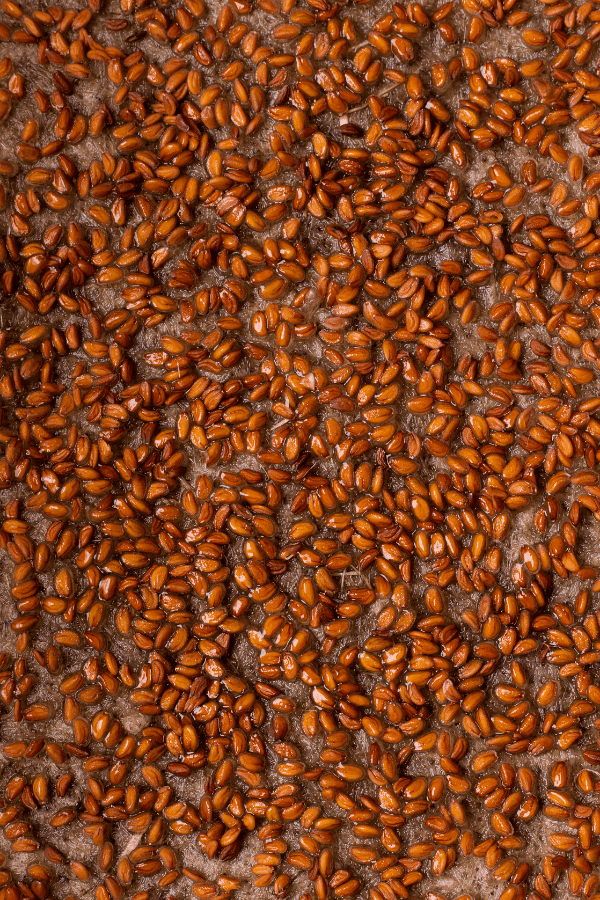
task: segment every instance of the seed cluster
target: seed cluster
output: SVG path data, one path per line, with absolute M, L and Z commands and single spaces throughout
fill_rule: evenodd
M 152 900 L 276 898 L 388 900 L 600 900 L 600 337 L 600 1 L 549 0 L 370 0 L 73 0 L 54 6 L 0 0 L 0 271 L 0 545 L 4 558 L 0 666 L 0 900 Z

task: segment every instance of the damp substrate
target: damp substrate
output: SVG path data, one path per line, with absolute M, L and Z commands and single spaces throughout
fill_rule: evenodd
M 600 203 L 600 3 L 528 0 L 399 3 L 316 0 L 128 0 L 51 5 L 1 0 L 0 19 L 0 900 L 345 900 L 600 900 Z

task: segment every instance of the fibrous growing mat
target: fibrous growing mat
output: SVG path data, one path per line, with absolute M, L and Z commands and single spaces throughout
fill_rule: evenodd
M 56 5 L 1 0 L 0 5 L 0 548 L 0 900 L 251 900 L 555 900 L 600 898 L 600 392 L 600 144 L 599 3 L 506 0 L 406 3 L 317 0 L 127 0 Z

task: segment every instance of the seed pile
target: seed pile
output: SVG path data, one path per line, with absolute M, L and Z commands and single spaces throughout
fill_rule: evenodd
M 275 898 L 388 900 L 600 900 L 600 213 L 600 2 L 460 0 L 403 3 L 320 0 L 110 0 L 49 6 L 0 0 L 0 364 L 0 543 L 3 559 L 0 653 L 0 900 L 153 900 Z

